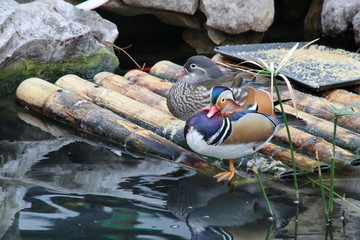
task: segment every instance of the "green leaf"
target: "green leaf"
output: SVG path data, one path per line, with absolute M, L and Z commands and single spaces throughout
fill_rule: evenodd
M 342 108 L 338 109 L 339 112 L 342 112 L 348 109 L 351 109 L 355 107 L 360 106 L 360 101 L 359 103 L 355 103 L 350 105 L 348 105 Z M 353 109 L 352 111 L 354 111 Z
M 334 106 L 335 105 L 330 104 L 329 106 L 330 110 L 334 113 L 338 111 L 337 110 Z

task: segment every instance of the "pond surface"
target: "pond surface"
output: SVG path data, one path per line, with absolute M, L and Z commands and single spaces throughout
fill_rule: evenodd
M 291 183 L 264 179 L 264 183 L 277 219 L 272 222 L 256 182 L 252 181 L 236 187 L 217 182 L 210 176 L 205 176 L 176 163 L 135 152 L 82 133 L 70 127 L 52 121 L 14 104 L 14 97 L 9 97 L 0 101 L 0 197 L 1 201 L 0 238 L 16 240 L 21 239 L 155 239 L 195 239 L 199 240 L 244 239 L 360 239 L 360 211 L 337 199 L 335 206 L 333 228 L 326 227 L 318 188 L 307 180 L 307 176 L 302 177 L 301 187 L 301 203 L 299 207 L 293 203 L 294 192 Z M 360 205 L 360 170 L 354 167 L 337 172 L 336 191 L 354 204 Z

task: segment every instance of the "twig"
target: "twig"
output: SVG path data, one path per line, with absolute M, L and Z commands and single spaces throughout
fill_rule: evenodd
M 142 68 L 129 53 L 124 50 L 131 47 L 131 45 L 127 47 L 123 48 L 121 48 L 110 42 L 104 41 L 100 42 L 103 43 L 103 44 L 112 46 L 117 50 L 122 52 L 126 54 L 138 68 L 139 68 L 142 72 L 145 67 L 145 63 L 144 63 Z

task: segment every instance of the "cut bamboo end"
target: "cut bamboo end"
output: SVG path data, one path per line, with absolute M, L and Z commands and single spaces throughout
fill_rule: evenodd
M 51 95 L 56 92 L 60 91 L 64 90 L 63 89 L 48 82 L 38 78 L 29 78 L 21 83 L 18 87 L 16 91 L 16 97 L 18 102 L 22 102 L 26 103 L 31 104 L 33 108 L 36 108 L 38 112 L 40 110 L 47 101 L 50 95 Z
M 95 82 L 101 86 L 105 87 L 105 88 L 113 90 L 139 102 L 146 104 L 151 107 L 153 107 L 162 111 L 167 114 L 171 115 L 167 107 L 166 100 L 165 98 L 159 95 L 152 92 L 146 88 L 140 86 L 129 81 L 123 77 L 118 75 L 107 72 L 103 72 L 95 75 L 94 78 Z
M 181 66 L 169 61 L 165 60 L 157 62 L 152 68 L 151 67 L 150 74 L 158 77 L 160 77 L 159 78 L 168 80 L 173 82 L 177 80 L 176 76 L 182 69 L 182 67 Z

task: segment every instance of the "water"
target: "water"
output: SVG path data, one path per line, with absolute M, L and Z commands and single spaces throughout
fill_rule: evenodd
M 70 127 L 51 121 L 14 104 L 13 96 L 0 102 L 0 197 L 1 201 L 0 234 L 1 239 L 137 239 L 168 239 L 172 240 L 183 239 L 213 240 L 222 239 L 296 239 L 326 239 L 360 239 L 359 219 L 359 211 L 338 199 L 335 208 L 333 228 L 328 228 L 325 224 L 319 190 L 303 178 L 301 193 L 301 206 L 294 205 L 292 184 L 271 180 L 264 181 L 276 218 L 270 221 L 266 206 L 255 182 L 251 182 L 235 187 L 216 182 L 212 177 L 198 174 L 192 170 L 178 164 L 125 149 L 80 132 Z M 339 194 L 346 194 L 347 200 L 359 206 L 360 192 L 359 170 L 354 167 L 342 171 L 337 175 L 336 190 Z

